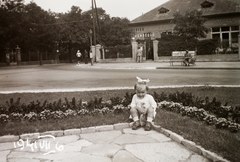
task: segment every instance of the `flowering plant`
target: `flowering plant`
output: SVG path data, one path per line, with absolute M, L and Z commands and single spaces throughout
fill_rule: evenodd
M 229 121 L 228 119 L 224 118 L 217 118 L 215 115 L 211 114 L 207 111 L 202 108 L 198 109 L 197 107 L 185 106 L 182 105 L 182 104 L 171 102 L 165 101 L 163 101 L 158 103 L 158 108 L 163 109 L 170 111 L 176 112 L 193 118 L 194 117 L 195 117 L 199 120 L 205 121 L 208 125 L 215 125 L 216 128 L 221 129 L 227 129 L 232 132 L 236 132 L 236 131 L 240 130 L 240 124 L 236 123 L 232 122 L 234 121 Z
M 21 121 L 22 117 L 23 119 L 23 114 L 19 113 L 11 113 L 9 116 L 9 117 L 11 120 L 12 121 Z
M 25 119 L 31 121 L 36 121 L 36 120 L 38 116 L 35 112 L 31 112 L 29 113 L 24 115 L 23 119 Z
M 0 122 L 3 123 L 7 122 L 9 118 L 9 116 L 5 114 L 0 114 Z

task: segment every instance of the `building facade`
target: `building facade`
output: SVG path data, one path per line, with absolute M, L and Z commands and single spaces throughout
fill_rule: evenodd
M 161 34 L 170 34 L 174 32 L 175 25 L 173 22 L 174 14 L 177 12 L 183 15 L 188 11 L 196 10 L 201 11 L 203 16 L 206 19 L 205 26 L 211 29 L 207 35 L 206 39 L 218 38 L 222 42 L 228 43 L 228 47 L 234 48 L 238 48 L 238 36 L 240 32 L 240 0 L 170 0 L 163 4 L 140 16 L 130 22 L 130 27 L 132 28 L 135 40 L 142 40 L 149 39 L 153 40 L 157 38 L 161 38 Z

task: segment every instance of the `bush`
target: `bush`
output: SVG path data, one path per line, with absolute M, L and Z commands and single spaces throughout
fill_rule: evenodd
M 159 43 L 158 44 L 158 56 L 171 56 L 172 51 L 182 51 L 189 50 L 194 51 L 196 46 L 197 46 L 197 40 L 195 39 L 190 39 L 184 36 L 168 35 L 162 35 L 161 39 L 158 39 Z
M 204 55 L 215 54 L 215 51 L 218 46 L 218 40 L 214 39 L 207 39 L 209 40 L 204 40 L 198 41 L 197 48 L 197 55 Z
M 218 40 L 214 39 L 203 40 L 191 39 L 184 36 L 170 35 L 162 35 L 161 39 L 158 39 L 159 43 L 158 44 L 158 56 L 171 56 L 172 51 L 183 51 L 187 50 L 194 51 L 197 49 L 197 55 L 202 55 L 215 54 L 215 51 L 219 44 Z
M 108 58 L 131 58 L 132 56 L 132 46 L 130 45 L 119 45 L 115 46 L 111 46 L 107 47 L 103 50 L 105 50 L 105 56 L 106 60 Z

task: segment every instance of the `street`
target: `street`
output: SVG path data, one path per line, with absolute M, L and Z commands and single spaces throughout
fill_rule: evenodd
M 149 78 L 150 80 L 149 86 L 160 86 L 183 85 L 240 85 L 240 70 L 208 69 L 138 69 L 108 69 L 84 68 L 75 66 L 75 64 L 59 64 L 57 65 L 31 66 L 9 67 L 2 68 L 0 71 L 0 91 L 36 90 L 49 89 L 63 89 L 86 88 L 109 87 L 133 87 L 136 81 L 136 76 L 139 76 L 141 78 Z

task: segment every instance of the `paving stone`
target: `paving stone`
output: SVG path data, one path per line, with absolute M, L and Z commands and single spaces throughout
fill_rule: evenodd
M 144 161 L 153 162 L 159 161 L 160 162 L 174 162 L 187 160 L 187 159 L 191 154 L 192 152 L 186 149 L 181 145 L 175 142 L 165 142 L 163 143 L 148 143 L 136 144 L 126 145 L 125 149 L 131 153 L 138 158 Z
M 119 150 L 115 156 L 114 154 L 113 162 L 142 162 L 142 161 L 138 159 L 134 156 L 128 152 L 124 150 L 120 150 L 120 152 Z
M 116 153 L 117 152 L 121 149 L 121 146 L 114 144 L 95 144 L 97 145 L 88 146 L 90 147 L 83 148 L 81 152 L 84 153 L 95 155 L 102 156 L 106 157 L 113 158 L 113 157 Z
M 46 161 L 53 162 L 51 161 L 58 162 L 99 162 L 97 161 L 102 162 L 112 162 L 110 158 L 106 157 L 97 156 L 89 154 L 82 153 L 78 152 L 80 153 L 73 152 L 75 153 L 63 153 L 55 155 L 56 154 L 51 154 L 47 155 L 42 158 L 46 159 Z
M 129 128 L 129 123 L 117 123 L 119 124 L 115 124 L 113 125 L 115 130 L 117 130 L 125 128 Z
M 38 138 L 40 135 L 40 133 L 32 133 L 28 134 L 24 134 L 20 135 L 20 138 L 23 140 L 27 140 L 38 139 Z
M 158 141 L 154 139 L 146 136 L 144 135 L 138 135 L 128 134 L 124 134 L 122 135 L 116 139 L 113 143 L 121 145 L 128 144 L 144 143 L 155 143 Z
M 62 152 L 66 153 L 81 152 L 82 148 L 82 146 L 78 146 L 68 145 L 64 145 L 63 148 L 63 150 L 55 153 L 64 153 Z
M 19 136 L 11 135 L 4 135 L 6 136 L 1 136 L 0 139 L 0 143 L 12 142 L 17 141 L 18 141 L 20 137 Z
M 167 142 L 171 141 L 171 138 L 167 137 L 164 135 L 160 133 L 156 134 L 148 134 L 147 137 L 149 137 L 158 141 L 159 142 Z
M 25 152 L 17 151 L 13 151 L 8 155 L 8 159 L 15 159 L 22 158 L 33 159 L 39 157 L 43 157 L 44 155 L 40 152 Z
M 160 133 L 154 130 L 149 131 L 145 131 L 144 128 L 140 127 L 142 128 L 140 128 L 136 130 L 132 130 L 132 128 L 129 128 L 123 129 L 123 133 L 128 134 L 132 134 L 143 135 L 154 134 L 158 134 Z
M 73 146 L 79 146 L 84 147 L 93 145 L 93 143 L 88 141 L 84 139 L 80 139 L 80 140 L 70 143 L 69 143 L 66 145 Z
M 39 150 L 43 155 L 51 153 L 56 153 L 61 152 L 65 149 L 65 145 L 63 144 L 58 143 L 58 141 L 56 141 L 53 139 L 41 139 L 37 141 L 36 140 L 38 147 Z
M 90 127 L 86 128 L 81 128 L 81 132 L 82 134 L 87 133 L 92 133 L 96 132 L 96 127 Z
M 9 159 L 8 162 L 39 162 L 42 160 L 36 159 L 22 158 L 11 158 L 13 159 Z
M 64 130 L 64 135 L 78 135 L 82 132 L 81 131 L 80 129 L 67 129 L 69 130 Z
M 0 162 L 7 162 L 7 156 L 10 152 L 10 150 L 6 150 L 8 151 L 0 151 Z
M 14 142 L 9 142 L 5 143 L 0 143 L 0 151 L 3 151 L 13 149 L 15 148 L 14 146 Z M 16 145 L 16 148 L 20 146 L 18 146 Z M 16 142 L 15 141 L 15 143 L 16 143 Z
M 194 155 L 190 155 L 190 157 L 185 161 L 183 162 L 212 162 L 210 160 L 204 157 L 197 154 L 192 154 Z
M 181 142 L 184 138 L 181 136 L 173 132 L 171 133 L 170 134 L 170 138 L 176 142 L 181 143 Z
M 106 144 L 110 143 L 116 139 L 121 135 L 123 134 L 119 131 L 108 131 L 106 132 L 98 132 L 86 134 L 81 134 L 81 136 L 82 138 L 87 140 L 93 143 L 96 143 L 101 144 L 106 143 Z
M 54 131 L 49 131 L 41 133 L 40 132 L 40 136 L 51 135 L 53 135 L 55 137 L 60 137 L 64 135 L 64 131 L 62 130 L 58 130 Z
M 76 135 L 70 135 L 72 136 L 68 136 L 56 137 L 55 141 L 61 144 L 65 144 L 77 141 L 80 139 L 80 136 Z
M 97 132 L 108 131 L 110 131 L 114 129 L 113 125 L 108 125 L 104 126 L 97 126 L 96 129 Z

